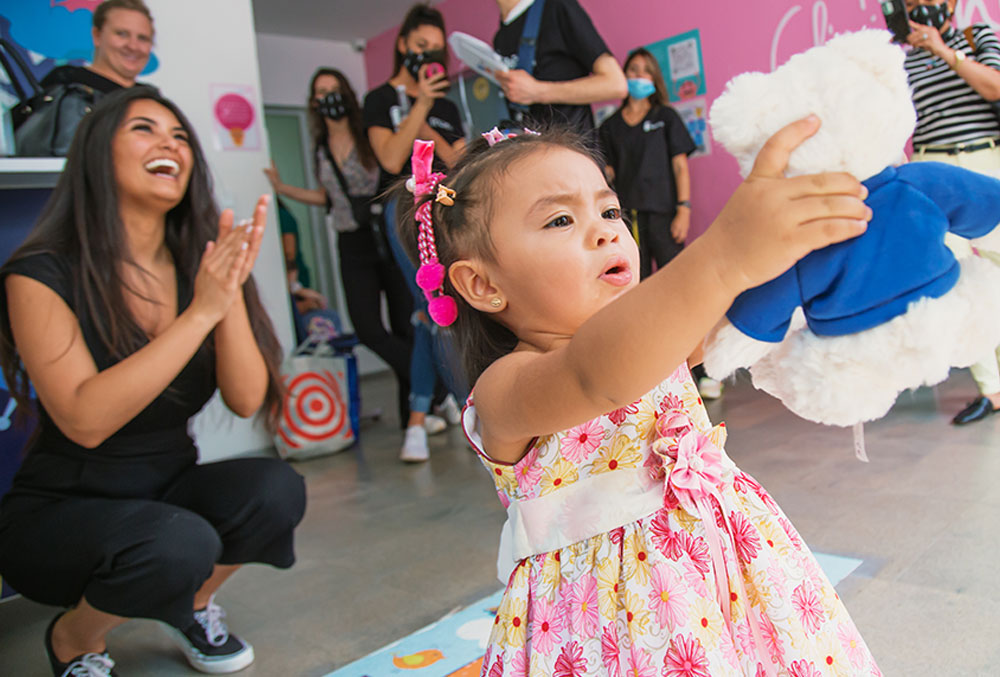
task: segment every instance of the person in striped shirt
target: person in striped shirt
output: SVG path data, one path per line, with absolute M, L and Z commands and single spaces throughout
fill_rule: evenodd
M 987 23 L 975 24 L 962 31 L 955 27 L 953 17 L 956 0 L 905 0 L 912 30 L 906 39 L 912 47 L 904 62 L 917 115 L 917 122 L 913 137 L 914 151 L 910 161 L 933 161 L 944 162 L 994 176 L 1000 177 L 1000 123 L 991 103 L 1000 100 L 1000 42 Z M 970 368 L 981 394 L 954 417 L 952 422 L 959 425 L 981 420 L 1000 409 L 1000 348 L 995 352 Z M 959 258 L 974 254 L 968 240 L 950 234 L 945 241 Z M 983 255 L 1000 264 L 1000 254 L 979 251 Z

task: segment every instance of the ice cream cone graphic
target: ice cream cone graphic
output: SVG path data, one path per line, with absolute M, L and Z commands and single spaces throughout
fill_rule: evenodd
M 216 120 L 229 132 L 231 140 L 236 148 L 241 148 L 245 140 L 246 130 L 253 124 L 255 116 L 253 105 L 243 96 L 234 92 L 230 92 L 219 97 L 215 103 L 214 110 Z

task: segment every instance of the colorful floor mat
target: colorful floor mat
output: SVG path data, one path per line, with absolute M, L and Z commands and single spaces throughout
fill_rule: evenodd
M 480 675 L 482 660 L 496 611 L 502 596 L 501 590 L 460 611 L 449 614 L 440 620 L 369 655 L 329 674 L 324 677 L 389 677 L 407 675 L 423 677 L 476 677 Z M 833 585 L 837 585 L 861 565 L 863 560 L 815 552 L 817 559 Z

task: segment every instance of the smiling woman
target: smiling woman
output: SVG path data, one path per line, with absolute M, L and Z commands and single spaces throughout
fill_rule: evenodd
M 208 167 L 196 135 L 179 109 L 151 88 L 136 87 L 109 95 L 81 122 L 60 181 L 30 237 L 0 270 L 0 366 L 19 403 L 26 408 L 30 380 L 40 402 L 39 430 L 26 449 L 24 461 L 0 507 L 0 574 L 30 600 L 73 608 L 52 620 L 44 641 L 55 674 L 110 675 L 113 662 L 105 653 L 105 634 L 134 616 L 161 620 L 195 669 L 230 673 L 254 661 L 251 645 L 228 633 L 212 595 L 244 563 L 261 562 L 285 569 L 293 564 L 292 532 L 305 510 L 303 479 L 276 459 L 243 459 L 201 465 L 187 423 L 218 390 L 225 404 L 240 417 L 258 413 L 273 428 L 280 400 L 279 346 L 250 274 L 262 243 L 268 198 L 260 197 L 251 222 L 234 226 L 232 211 L 217 212 Z

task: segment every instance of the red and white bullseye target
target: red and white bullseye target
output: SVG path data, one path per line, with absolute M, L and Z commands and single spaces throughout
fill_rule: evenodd
M 338 380 L 330 371 L 301 373 L 286 384 L 288 392 L 286 396 L 278 434 L 289 447 L 297 449 L 337 437 L 344 439 L 353 439 L 348 418 L 348 408 L 345 404 L 341 389 L 342 374 Z

